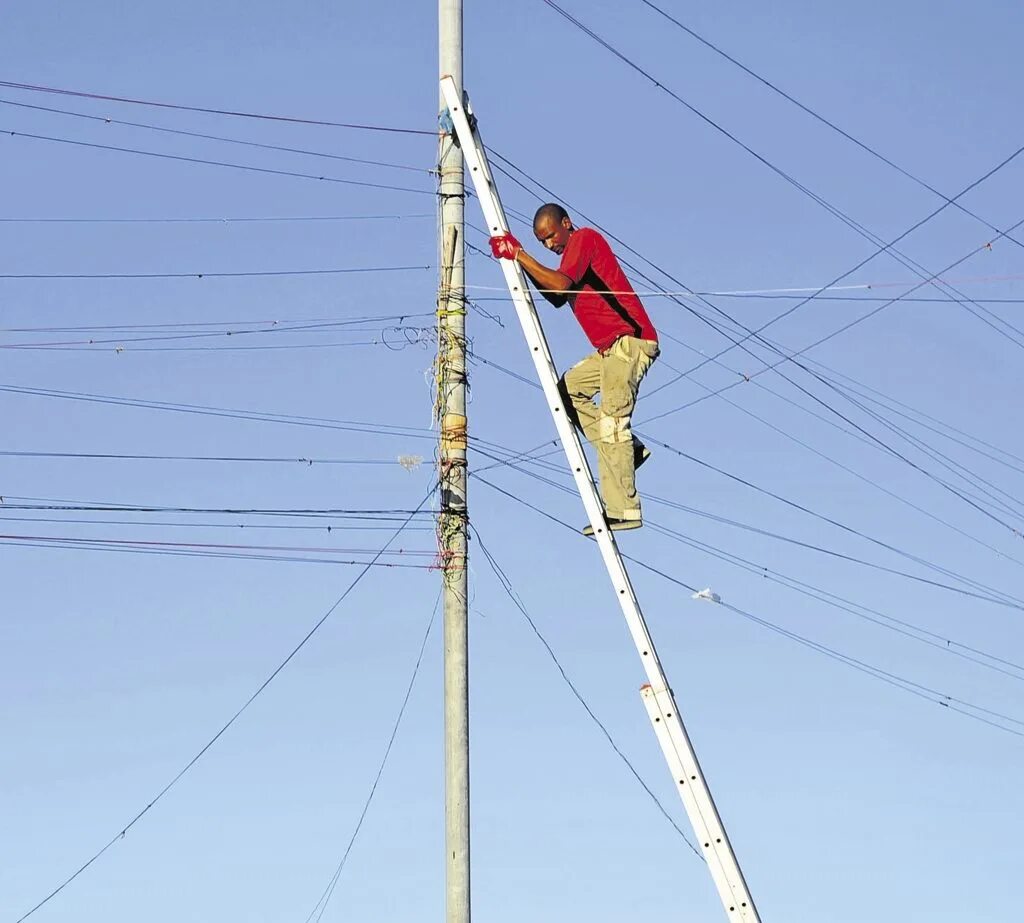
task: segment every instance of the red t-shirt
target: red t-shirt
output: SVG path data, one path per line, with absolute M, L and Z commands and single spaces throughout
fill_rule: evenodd
M 588 338 L 598 351 L 606 350 L 621 336 L 626 335 L 657 342 L 657 334 L 645 310 L 604 237 L 592 228 L 580 228 L 571 234 L 562 255 L 559 271 L 568 276 L 574 284 L 567 297 L 576 317 Z

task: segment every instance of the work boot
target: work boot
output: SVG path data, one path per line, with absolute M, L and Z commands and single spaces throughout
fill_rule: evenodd
M 622 519 L 606 516 L 605 521 L 610 531 L 623 531 L 635 529 L 642 527 L 643 523 L 641 519 Z M 593 525 L 587 524 L 582 531 L 584 535 L 589 537 L 594 535 Z

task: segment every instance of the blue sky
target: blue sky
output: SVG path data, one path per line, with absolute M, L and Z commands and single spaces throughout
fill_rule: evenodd
M 433 137 L 238 118 L 0 88 L 0 307 L 2 311 L 0 633 L 0 920 L 15 921 L 125 827 L 229 719 L 350 585 L 363 561 L 402 523 L 337 514 L 270 516 L 268 510 L 414 510 L 432 482 L 431 367 L 436 254 Z M 1021 247 L 1000 239 L 949 274 L 974 305 L 903 299 L 806 354 L 825 378 L 883 403 L 860 405 L 791 364 L 639 428 L 711 467 L 659 448 L 640 476 L 649 527 L 622 540 L 627 553 L 768 623 L 919 686 L 898 689 L 635 566 L 632 575 L 682 712 L 765 921 L 1005 920 L 1019 861 L 1021 739 L 934 701 L 1024 732 L 1021 543 L 1020 343 Z M 32 920 L 306 920 L 333 874 L 359 819 L 413 671 L 439 588 L 430 516 L 416 516 L 383 560 L 403 567 L 374 567 L 229 731 L 131 830 Z M 467 2 L 465 75 L 486 143 L 690 288 L 704 293 L 812 289 L 843 274 L 878 249 L 537 0 L 515 7 Z M 473 910 L 485 920 L 722 919 L 709 876 L 588 718 L 473 543 L 472 574 Z M 200 107 L 433 131 L 436 111 L 436 12 L 431 4 L 56 4 L 6 4 L 0 18 L 0 80 Z M 947 196 L 958 193 L 1020 148 L 1019 5 L 731 3 L 708 11 L 665 0 L 666 11 Z M 771 163 L 887 242 L 930 214 L 943 201 L 806 116 L 637 1 L 565 0 L 565 8 Z M 581 693 L 672 817 L 689 831 L 636 691 L 643 677 L 593 546 L 477 480 L 470 495 L 472 521 Z M 323 919 L 420 921 L 444 913 L 440 630 L 435 624 L 382 779 Z M 499 272 L 488 257 L 468 256 L 472 374 L 473 469 L 555 437 L 539 393 L 482 360 L 532 375 Z M 655 395 L 652 391 L 729 342 L 675 300 L 651 295 L 644 299 L 665 343 L 635 417 L 642 422 L 760 370 L 771 353 L 732 351 Z M 949 207 L 899 244 L 930 275 L 995 237 L 984 224 Z M 790 351 L 809 345 L 883 302 L 814 299 L 764 333 Z M 1020 221 L 1021 156 L 966 195 L 962 204 L 1000 230 Z M 583 524 L 579 499 L 507 466 L 482 477 L 566 522 Z M 895 298 L 921 280 L 885 254 L 844 280 L 849 298 Z M 931 647 L 764 577 L 785 576 L 930 633 Z M 720 295 L 708 300 L 746 328 L 759 327 L 800 299 Z M 587 347 L 571 315 L 544 312 L 549 339 L 563 367 Z M 24 104 L 324 154 L 285 152 L 24 108 Z M 288 176 L 65 143 L 69 140 L 308 175 Z M 505 180 L 505 205 L 530 214 L 539 201 Z M 164 513 L 43 510 L 41 506 L 165 507 Z M 671 538 L 655 524 L 750 563 L 747 568 Z M 203 274 L 203 278 L 52 278 L 67 275 Z M 708 303 L 685 302 L 722 326 Z M 945 298 L 928 285 L 909 297 Z M 565 484 L 562 472 L 526 467 Z

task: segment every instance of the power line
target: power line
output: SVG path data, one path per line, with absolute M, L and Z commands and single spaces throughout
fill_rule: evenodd
M 193 514 L 198 515 L 249 515 L 282 516 L 367 518 L 402 517 L 409 515 L 432 515 L 429 511 L 395 508 L 254 508 L 163 506 L 106 502 L 79 502 L 56 499 L 15 496 L 7 494 L 1 498 L 0 510 L 33 511 L 153 513 Z
M 262 174 L 314 180 L 331 183 L 384 190 L 420 194 L 433 195 L 432 191 L 394 185 L 369 182 L 301 172 L 239 164 L 231 162 L 207 159 L 84 141 L 54 136 L 16 131 L 6 128 L 0 128 L 0 135 L 57 143 L 93 149 L 127 153 L 186 163 L 215 166 Z
M 950 639 L 930 630 L 879 611 L 829 591 L 710 544 L 690 537 L 679 531 L 660 524 L 648 522 L 656 532 L 689 547 L 825 604 L 945 653 L 953 655 L 987 669 L 1020 681 L 1024 681 L 1024 665 L 1011 661 L 975 647 Z
M 919 416 L 991 450 L 1023 464 L 1023 458 L 956 427 L 879 391 L 860 381 L 814 360 L 806 360 L 811 364 L 828 373 L 832 377 L 844 380 L 848 386 L 863 398 L 929 430 L 1016 471 L 1024 473 L 1024 469 L 1002 460 L 995 455 L 985 452 L 969 443 L 951 436 L 939 429 L 915 419 L 911 414 Z M 857 388 L 864 389 L 868 394 L 857 392 Z M 902 408 L 910 413 L 905 413 L 896 408 Z M 894 409 L 890 404 L 897 405 Z
M 294 464 L 310 467 L 316 465 L 397 466 L 402 466 L 401 458 L 358 458 L 279 456 L 256 456 L 152 454 L 68 452 L 5 450 L 0 450 L 0 457 L 90 460 L 169 461 L 243 463 Z
M 227 278 L 324 275 L 373 273 L 387 273 L 413 271 L 425 271 L 434 268 L 429 265 L 403 266 L 328 268 L 301 270 L 271 270 L 231 272 L 227 271 L 214 271 L 155 273 L 42 273 L 0 274 L 0 279 L 15 280 L 63 279 L 83 280 L 88 279 L 122 279 Z
M 203 551 L 208 550 L 293 552 L 300 553 L 343 554 L 376 554 L 374 549 L 317 547 L 305 546 L 259 545 L 231 543 L 181 542 L 112 538 L 90 538 L 74 536 L 65 536 L 0 534 L 0 540 L 11 542 L 59 543 L 65 546 L 78 545 L 89 547 L 93 545 L 103 545 L 160 549 L 174 549 L 181 548 Z M 436 550 L 399 549 L 395 551 L 388 551 L 378 557 L 385 556 L 436 557 Z
M 756 330 L 751 330 L 738 322 L 724 311 L 703 297 L 702 300 L 717 313 L 747 332 L 747 336 L 739 340 L 682 301 L 675 299 L 686 310 L 727 338 L 735 346 L 739 347 L 758 361 L 763 363 L 766 367 L 750 376 L 745 376 L 733 383 L 687 403 L 682 407 L 688 407 L 735 387 L 743 381 L 769 370 L 773 370 L 801 392 L 843 420 L 891 454 L 956 496 L 983 515 L 1015 534 L 1019 534 L 1019 530 L 966 495 L 954 486 L 945 481 L 892 447 L 839 411 L 834 407 L 795 381 L 783 372 L 779 371 L 777 367 L 788 360 L 806 373 L 828 387 L 833 388 L 831 384 L 796 359 L 797 356 L 815 347 L 879 312 L 890 304 L 901 299 L 897 298 L 850 322 L 840 329 L 829 334 L 792 355 L 788 355 L 782 352 L 760 334 L 765 329 L 784 315 L 779 315 Z M 750 338 L 755 338 L 769 348 L 781 355 L 780 361 L 768 364 L 744 345 Z M 979 250 L 990 247 L 990 242 L 977 249 L 911 290 L 911 292 L 963 262 Z M 710 357 L 705 359 L 689 370 L 680 374 L 678 378 L 686 377 L 710 361 L 716 361 L 728 348 Z M 496 155 L 503 161 L 546 191 L 551 191 L 531 177 L 505 157 Z M 640 258 L 680 285 L 678 280 L 642 256 Z M 608 235 L 634 253 L 637 252 L 613 235 Z M 676 408 L 658 416 L 664 416 L 682 408 Z M 499 165 L 497 168 L 507 175 L 511 175 Z M 1024 223 L 1023 220 L 1009 230 L 1011 230 Z M 808 298 L 801 302 L 801 305 L 812 299 Z M 1022 147 L 1017 153 L 1024 152 Z M 550 5 L 550 0 L 543 0 Z
M 399 437 L 413 439 L 436 439 L 429 429 L 297 415 L 272 413 L 177 402 L 158 401 L 97 394 L 88 392 L 77 392 L 0 384 L 0 393 L 7 393 L 80 402 L 139 408 L 192 415 L 218 417 L 305 427 L 330 429 Z
M 919 565 L 957 579 L 969 585 L 981 586 L 992 595 L 1012 602 L 1015 608 L 1019 608 L 1024 602 L 1004 592 L 986 586 L 933 563 L 826 515 L 817 512 L 804 505 L 758 485 L 744 478 L 683 451 L 674 446 L 653 438 L 645 434 L 644 439 L 696 464 L 801 512 L 898 555 Z M 982 597 L 998 603 L 998 598 Z M 1005 606 L 1011 602 L 1003 602 Z
M 759 154 L 722 126 L 670 89 L 659 82 L 649 73 L 552 0 L 543 0 L 543 2 L 629 66 L 700 118 L 709 125 L 739 146 L 756 159 L 813 200 L 869 241 L 881 248 L 851 270 L 834 281 L 840 281 L 863 264 L 883 252 L 888 251 L 899 261 L 920 275 L 927 272 L 918 264 L 893 248 L 893 244 L 904 237 L 909 231 L 892 241 L 886 243 L 854 220 Z M 813 295 L 774 318 L 754 331 L 748 331 L 749 336 L 738 342 L 729 337 L 734 346 L 741 346 L 750 337 L 755 336 L 772 324 L 791 313 L 803 304 L 813 299 Z M 979 183 L 1023 152 L 1024 148 L 1020 148 L 982 178 Z M 948 202 L 909 230 L 912 231 L 947 207 Z M 1000 236 L 1008 236 L 1017 226 L 1006 231 L 1000 232 Z M 713 304 L 705 302 L 716 311 L 724 315 L 723 311 Z M 823 339 L 828 339 L 849 328 L 850 324 L 830 336 Z M 935 274 L 924 281 L 933 282 L 940 274 Z M 656 266 L 660 272 L 678 282 L 670 275 Z M 858 323 L 872 315 L 867 315 L 854 322 Z M 975 183 L 959 194 L 964 195 Z M 952 290 L 962 296 L 962 293 Z
M 66 333 L 119 331 L 124 332 L 204 329 L 214 327 L 233 328 L 245 325 L 261 325 L 279 329 L 283 324 L 306 325 L 302 327 L 280 328 L 294 330 L 330 329 L 341 327 L 356 329 L 379 329 L 378 327 L 360 328 L 356 325 L 396 320 L 403 324 L 406 319 L 433 317 L 435 312 L 408 312 L 346 317 L 283 318 L 271 318 L 162 322 L 145 324 L 132 323 L 97 325 L 30 327 L 12 327 L 0 328 L 0 333 Z
M 132 347 L 121 344 L 97 345 L 16 345 L 0 346 L 4 349 L 27 351 L 66 352 L 80 352 L 106 354 L 112 353 L 121 354 L 201 352 L 281 351 L 375 347 L 384 347 L 393 352 L 398 352 L 413 346 L 426 346 L 426 340 L 400 340 L 395 343 L 388 343 L 385 337 L 379 337 L 372 340 L 300 343 L 241 345 L 177 346 L 154 346 Z
M 866 239 L 878 246 L 880 239 L 854 220 L 751 148 L 735 135 L 659 81 L 651 74 L 596 33 L 583 23 L 552 0 L 543 0 L 544 3 L 599 44 L 707 124 L 730 140 L 797 189 L 809 197 Z M 952 199 L 947 199 L 942 206 L 895 240 L 882 244 L 880 249 L 868 257 L 864 263 L 887 250 L 910 269 L 919 266 L 897 250 L 891 249 L 895 243 L 945 209 L 978 183 L 974 183 Z M 982 181 L 1024 151 L 1021 147 L 978 182 Z M 769 323 L 773 323 L 797 309 L 798 304 Z M 999 236 L 1010 236 L 1004 230 Z M 849 273 L 834 281 L 839 281 Z M 1024 246 L 1011 237 L 1014 242 Z
M 394 527 L 386 525 L 346 525 L 330 520 L 326 524 L 245 522 L 173 521 L 155 519 L 105 518 L 22 516 L 7 516 L 0 505 L 0 522 L 17 522 L 39 524 L 53 524 L 81 526 L 102 525 L 125 525 L 158 528 L 214 529 L 240 531 L 304 531 L 331 534 L 335 532 L 365 532 L 388 531 Z M 405 533 L 418 532 L 436 532 L 435 526 L 410 526 L 405 529 Z M 391 522 L 394 517 L 366 517 L 366 521 L 379 522 Z M 359 522 L 364 517 L 351 517 Z M 344 522 L 349 517 L 341 517 Z M 309 516 L 314 519 L 323 517 Z
M 223 224 L 289 222 L 326 222 L 418 219 L 437 217 L 432 213 L 410 213 L 404 214 L 325 215 L 273 216 L 176 217 L 146 217 L 138 218 L 116 217 L 97 218 L 83 217 L 0 217 L 0 224 L 10 223 L 29 224 L 194 224 L 202 223 Z
M 1015 497 L 970 470 L 943 453 L 929 446 L 910 434 L 906 430 L 891 423 L 850 396 L 842 386 L 824 376 L 812 373 L 820 381 L 835 390 L 864 412 L 893 432 L 901 436 L 927 455 L 955 474 L 972 484 L 977 481 L 1004 495 L 1007 499 L 1014 503 L 1018 502 Z M 787 431 L 770 423 L 758 415 L 723 397 L 727 403 L 813 453 L 827 460 L 863 481 L 916 510 L 1003 557 L 1018 563 L 1015 559 L 978 538 L 893 492 L 874 481 L 865 477 L 839 461 L 814 448 Z M 860 433 L 849 430 L 772 389 L 753 380 L 756 376 L 742 375 L 743 380 L 751 382 L 802 411 L 864 442 L 874 448 L 891 453 L 889 447 L 875 439 L 858 427 Z M 535 383 L 516 373 L 498 364 L 477 355 L 478 360 L 518 380 L 536 387 Z M 997 506 L 1013 516 L 1018 514 L 1005 503 L 984 487 L 979 487 Z M 945 480 L 931 476 L 938 483 L 965 499 L 965 495 Z M 721 396 L 725 388 L 714 391 L 709 387 L 697 382 L 707 393 L 707 396 Z M 714 356 L 711 360 L 737 375 L 741 374 L 725 365 Z M 679 339 L 669 337 L 674 341 L 695 352 L 700 352 Z M 681 408 L 677 408 L 650 418 L 645 422 L 649 422 Z M 989 502 L 975 495 L 970 495 L 981 504 Z M 810 393 L 787 378 L 806 395 Z M 683 406 L 689 407 L 703 399 L 699 399 Z M 840 418 L 849 421 L 847 417 L 837 413 Z M 988 453 L 981 452 L 987 457 L 994 458 Z M 664 385 L 649 394 L 657 393 Z M 1021 470 L 1012 465 L 1008 465 L 1015 470 Z M 829 405 L 825 404 L 827 408 L 835 412 Z M 781 348 L 773 345 L 778 352 Z M 963 444 L 961 440 L 953 440 Z
M 820 602 L 933 648 L 953 655 L 989 670 L 1019 681 L 1024 681 L 1024 665 L 969 645 L 946 638 L 937 633 L 850 600 L 836 594 L 751 561 L 743 557 L 689 537 L 678 531 L 652 522 L 647 522 L 655 531 L 683 544 Z M 572 490 L 535 473 L 513 466 L 518 471 L 573 496 Z M 1014 723 L 1024 725 L 1017 719 L 984 709 L 979 709 Z
M 705 46 L 740 69 L 766 87 L 869 154 L 921 187 L 941 198 L 965 214 L 979 221 L 989 229 L 998 232 L 997 227 L 953 199 L 949 198 L 915 174 L 897 164 L 874 148 L 862 141 L 796 98 L 719 47 L 649 0 L 640 1 Z M 1012 238 L 1007 238 L 1020 245 L 1024 245 Z
M 780 355 L 779 359 L 771 363 L 765 363 L 765 367 L 715 391 L 710 394 L 697 399 L 682 407 L 671 410 L 658 416 L 664 416 L 701 402 L 709 397 L 716 396 L 739 385 L 746 380 L 760 375 L 766 372 L 775 370 L 785 362 L 792 362 L 812 376 L 822 381 L 821 377 L 796 360 L 804 354 L 879 313 L 886 308 L 898 302 L 903 300 L 903 296 L 897 296 L 874 308 L 865 314 L 854 319 L 838 329 L 791 353 L 782 352 L 769 341 L 758 334 L 784 315 L 779 315 L 771 321 L 752 331 L 748 330 L 749 334 L 774 352 Z M 938 278 L 950 269 L 954 268 L 977 254 L 991 247 L 991 242 L 986 242 L 976 247 L 949 266 L 913 287 L 910 291 L 913 292 Z M 704 361 L 680 377 L 684 377 L 708 362 L 721 356 L 727 349 Z M 1013 230 L 1024 224 L 1024 218 L 1014 224 L 1009 230 Z M 734 323 L 742 327 L 735 319 L 729 318 Z M 757 357 L 753 356 L 759 361 L 764 362 Z
M 856 429 L 891 454 L 956 496 L 983 515 L 1015 534 L 1021 534 L 1019 530 L 967 496 L 954 486 L 943 480 L 879 438 L 828 403 L 787 376 L 783 375 L 786 380 L 808 397 L 830 411 Z M 879 312 L 886 304 L 877 308 L 790 355 L 785 354 L 777 361 L 741 380 L 745 380 L 775 369 L 784 362 L 791 361 L 818 381 L 855 403 L 821 376 L 798 361 L 796 357 Z M 689 406 L 728 390 L 738 385 L 740 380 L 683 405 Z M 650 422 L 676 412 L 684 408 L 678 407 L 649 418 L 646 422 Z M 1023 219 L 1014 227 L 1024 223 Z M 963 259 L 969 258 L 976 250 Z M 892 304 L 899 299 L 893 299 Z
M 648 522 L 655 531 L 681 543 L 836 608 L 920 642 L 975 663 L 987 669 L 1024 681 L 1024 665 L 938 634 L 922 627 L 879 611 L 742 557 L 659 524 Z M 652 502 L 763 536 L 780 540 L 808 549 L 895 575 L 921 581 L 928 585 L 1002 605 L 1012 605 L 1008 601 L 963 590 L 957 587 L 926 579 L 764 529 L 677 503 L 655 495 L 646 495 Z M 571 488 L 515 464 L 510 464 L 512 469 L 572 496 L 576 496 Z M 966 578 L 958 578 L 972 585 L 984 587 Z M 1024 609 L 1024 601 L 1018 601 L 1014 608 Z M 1015 673 L 1002 667 L 1010 667 Z
M 816 544 L 796 539 L 765 528 L 757 527 L 695 509 L 649 493 L 646 497 L 654 503 L 697 515 L 781 541 L 894 576 L 905 578 L 932 587 L 1005 607 L 1024 611 L 1024 600 L 946 568 L 817 513 L 810 511 L 811 515 L 907 559 L 920 566 L 956 580 L 974 590 L 956 586 L 896 569 Z M 524 468 L 520 464 L 509 461 L 504 465 L 572 496 L 576 496 L 570 487 Z M 807 513 L 807 508 L 783 499 L 785 503 Z M 766 494 L 776 500 L 780 497 L 770 491 Z M 497 458 L 491 454 L 483 452 L 486 458 Z M 557 469 L 557 474 L 565 474 L 561 469 Z
M 194 415 L 244 420 L 248 421 L 363 433 L 412 439 L 425 439 L 436 440 L 436 434 L 431 429 L 291 414 L 280 414 L 177 402 L 158 401 L 98 394 L 0 384 L 0 393 L 5 393 L 143 409 Z M 507 447 L 469 435 L 473 444 L 505 451 Z
M 836 466 L 881 492 L 1005 559 L 1024 567 L 1024 563 L 992 545 L 874 480 L 861 474 L 846 464 L 819 450 L 795 435 L 788 429 L 776 425 L 750 410 L 719 394 L 722 400 L 734 408 L 808 451 Z M 851 430 L 780 393 L 760 382 L 752 381 L 755 386 L 766 391 L 775 397 L 879 451 L 884 451 L 881 447 L 856 431 Z M 538 387 L 534 381 L 484 357 L 477 353 L 473 353 L 474 360 L 494 368 L 502 373 L 534 388 Z M 545 444 L 518 454 L 521 459 L 532 455 Z M 709 394 L 715 393 L 711 388 L 698 381 L 694 382 Z M 682 341 L 674 340 L 694 352 L 700 352 Z M 736 372 L 716 358 L 715 363 L 731 371 Z
M 697 300 L 706 297 L 764 300 L 793 300 L 805 292 L 821 292 L 836 291 L 865 292 L 888 287 L 910 287 L 916 283 L 910 281 L 885 283 L 863 283 L 855 285 L 797 287 L 786 287 L 775 289 L 723 291 L 719 290 L 701 291 L 686 289 L 674 291 L 662 288 L 647 290 L 633 288 L 632 294 L 645 298 L 682 298 Z M 1024 303 L 1024 298 L 990 298 L 968 299 L 903 296 L 900 300 L 907 303 L 960 304 L 965 302 L 984 304 L 1006 304 L 1015 305 Z M 890 300 L 883 296 L 872 296 L 868 294 L 832 295 L 815 295 L 815 302 L 834 301 L 848 303 L 875 303 Z M 961 280 L 975 283 L 1013 281 L 1006 277 L 988 276 Z M 485 285 L 466 285 L 467 289 L 479 291 L 504 292 L 504 287 Z M 509 295 L 499 296 L 480 296 L 476 300 L 512 303 L 513 299 Z M 594 294 L 609 295 L 624 295 L 630 292 L 604 289 L 593 289 Z M 479 248 L 473 251 L 492 260 L 492 255 Z M 539 294 L 550 293 L 554 290 L 538 289 Z M 937 281 L 946 282 L 953 281 L 943 279 Z
M 827 657 L 913 695 L 1015 736 L 1024 737 L 1024 731 L 997 722 L 1001 721 L 1024 726 L 1024 721 L 986 708 L 933 689 L 845 654 L 730 604 L 721 602 L 717 604 L 740 616 Z M 484 478 L 477 476 L 477 480 L 510 499 L 578 534 L 578 529 L 518 496 L 501 488 Z M 623 558 L 687 590 L 692 594 L 698 592 L 697 588 L 631 555 L 623 554 Z
M 768 490 L 757 486 L 746 480 L 730 474 L 706 462 L 698 461 L 698 463 L 782 502 L 838 528 L 851 533 L 929 569 L 958 580 L 962 583 L 986 591 L 980 595 L 962 590 L 945 584 L 877 565 L 878 568 L 898 575 L 925 582 L 937 587 L 976 596 L 981 599 L 1003 605 L 1013 605 L 1018 608 L 1024 607 L 1024 600 L 1021 600 L 922 558 L 846 525 Z M 1006 559 L 1024 567 L 1019 560 L 988 544 L 924 509 L 895 495 L 908 505 Z M 511 453 L 513 457 L 506 460 L 499 460 L 497 465 L 508 466 L 522 470 L 515 462 L 523 460 L 536 464 L 537 460 L 530 457 L 540 448 L 550 443 L 546 442 L 525 452 Z M 867 480 L 845 465 L 819 452 L 795 437 L 791 437 L 794 441 L 863 480 Z M 644 439 L 651 443 L 660 445 L 685 458 L 693 459 L 693 457 L 668 444 L 644 435 Z M 527 379 L 494 363 L 486 363 L 523 381 Z M 571 489 L 543 478 L 547 482 L 572 495 Z M 654 502 L 659 502 L 674 506 L 673 502 L 663 498 L 651 497 Z M 774 430 L 779 429 L 751 412 L 751 415 Z M 894 495 L 885 488 L 868 480 L 873 486 L 889 495 Z M 560 475 L 566 473 L 561 469 L 549 465 L 549 469 Z M 481 448 L 476 450 L 491 459 L 497 458 Z M 861 563 L 872 566 L 876 565 L 856 559 Z M 539 476 L 531 473 L 535 477 Z
M 719 398 L 743 414 L 752 418 L 779 435 L 846 472 L 893 499 L 1002 557 L 1023 566 L 1021 562 L 990 544 L 895 491 L 862 474 L 843 462 L 816 448 L 794 434 L 790 428 L 778 426 L 720 393 Z M 881 447 L 857 432 L 850 429 L 761 382 L 751 378 L 749 383 L 778 399 L 878 451 L 882 451 Z M 699 381 L 694 381 L 697 386 L 709 394 L 715 393 L 712 388 Z M 716 359 L 714 363 L 736 374 L 740 373 Z M 681 341 L 676 341 L 688 349 L 699 354 L 698 350 Z M 647 393 L 649 397 L 661 388 L 657 388 Z
M 436 137 L 436 131 L 323 120 L 281 115 L 267 114 L 203 107 L 101 94 L 91 92 L 8 81 L 0 81 L 0 87 L 74 97 L 136 105 L 172 110 L 204 113 L 249 119 L 380 132 Z
M 382 337 L 387 333 L 401 333 L 407 336 L 411 333 L 418 336 L 433 328 L 404 324 L 390 324 L 378 326 L 359 326 L 353 321 L 329 321 L 320 323 L 278 322 L 252 327 L 233 326 L 226 329 L 211 330 L 208 326 L 198 330 L 180 324 L 177 330 L 165 329 L 147 330 L 144 335 L 70 340 L 0 343 L 0 349 L 21 349 L 58 348 L 87 345 L 97 346 L 176 341 L 230 337 L 240 337 L 271 334 L 278 338 L 285 334 L 346 333 L 379 333 Z M 379 340 L 367 341 L 349 341 L 353 345 L 378 345 Z M 104 332 L 136 332 L 123 328 L 108 328 Z
M 277 145 L 223 136 L 171 128 L 164 126 L 123 120 L 68 110 L 33 105 L 4 99 L 0 99 L 0 104 L 26 109 L 56 114 L 108 124 L 119 125 L 204 140 L 209 140 L 280 152 L 297 154 L 358 164 L 425 174 L 432 174 L 432 169 L 385 161 L 360 158 L 321 151 Z
M 1018 599 L 972 579 L 929 562 L 928 567 L 975 588 L 975 590 L 966 589 L 900 570 L 826 547 L 818 543 L 806 541 L 775 531 L 674 502 L 666 498 L 648 494 L 647 498 L 657 504 L 751 533 L 884 573 L 921 583 L 928 586 L 976 599 L 1024 611 L 1024 600 Z M 920 564 L 924 560 L 911 555 L 911 559 Z
M 506 594 L 525 619 L 531 629 L 543 646 L 565 683 L 591 719 L 599 729 L 612 749 L 623 762 L 636 780 L 657 807 L 660 812 L 690 849 L 700 860 L 706 861 L 701 853 L 678 825 L 654 792 L 641 776 L 635 767 L 611 735 L 605 724 L 600 720 L 561 664 L 549 643 L 543 635 L 513 586 L 510 579 L 486 547 L 477 527 L 473 526 L 473 530 L 484 556 Z
M 0 545 L 21 548 L 34 548 L 46 550 L 66 550 L 195 558 L 269 562 L 316 564 L 334 566 L 371 566 L 375 568 L 416 570 L 427 571 L 435 569 L 433 565 L 423 564 L 418 565 L 386 561 L 368 562 L 364 560 L 321 557 L 313 557 L 306 555 L 236 551 L 215 551 L 193 550 L 187 547 L 177 548 L 135 546 L 103 544 L 101 540 L 92 540 L 94 544 L 84 544 L 80 541 L 29 541 L 0 538 Z
M 55 897 L 90 867 L 127 834 L 193 767 L 214 745 L 261 694 L 309 641 L 361 581 L 379 557 L 383 555 L 413 518 L 411 513 L 408 518 L 395 530 L 371 562 L 366 563 L 344 591 L 297 644 L 232 716 L 158 793 L 116 834 L 94 853 L 75 871 L 14 922 L 22 923 Z M 433 484 L 416 509 L 421 510 L 435 492 L 437 484 Z
M 785 361 L 793 361 L 796 366 L 813 375 L 795 357 L 801 355 L 878 313 L 885 308 L 904 299 L 907 295 L 929 283 L 935 282 L 948 271 L 964 262 L 978 252 L 991 248 L 992 241 L 988 241 L 941 271 L 924 278 L 924 282 L 916 285 L 907 292 L 888 301 L 872 311 L 855 319 L 846 325 L 791 355 L 785 353 L 760 334 L 770 326 L 797 308 L 813 300 L 818 292 L 824 291 L 862 266 L 867 260 L 862 262 L 829 284 L 819 287 L 818 291 L 781 314 L 777 315 L 761 326 L 755 329 L 748 328 L 712 302 L 706 296 L 698 294 L 687 286 L 685 294 L 696 298 L 746 334 L 738 340 L 720 326 L 681 300 L 679 296 L 666 292 L 665 294 L 698 319 L 729 340 L 732 345 L 703 360 L 684 372 L 679 373 L 676 379 L 661 386 L 657 390 L 661 390 L 682 379 L 689 377 L 696 371 L 705 365 L 718 359 L 733 347 L 739 347 L 767 367 L 752 375 L 759 375 L 768 370 L 774 370 Z M 605 229 L 582 213 L 578 212 L 583 217 L 589 221 L 630 252 L 678 285 L 685 285 L 681 281 L 666 270 L 649 260 L 620 238 Z M 743 345 L 750 339 L 755 339 L 782 357 L 779 361 L 773 364 L 767 363 Z M 550 195 L 556 195 L 552 191 L 504 156 L 495 153 L 496 157 L 521 174 Z M 753 376 L 744 376 L 733 383 L 688 403 L 677 409 L 684 409 L 739 385 Z M 1021 148 L 968 188 L 972 188 L 1023 152 L 1024 148 Z M 627 262 L 622 261 L 630 268 L 644 279 L 652 284 L 657 285 L 649 276 Z M 500 172 L 518 182 L 510 173 L 499 165 L 495 166 Z M 1004 236 L 1024 223 L 1022 220 L 1000 235 Z M 913 261 L 900 260 L 910 268 L 914 269 Z M 781 372 L 777 372 L 797 387 L 801 387 Z M 958 302 L 976 303 L 964 296 Z M 960 294 L 947 283 L 943 283 L 954 292 Z M 877 242 L 877 238 L 872 235 L 872 241 Z M 918 276 L 927 271 L 922 269 Z M 894 255 L 898 255 L 898 251 L 892 251 Z
M 333 895 L 375 795 L 393 747 L 413 690 L 423 659 L 429 637 L 437 616 L 441 596 L 440 591 L 434 604 L 404 696 L 400 706 L 381 760 L 358 819 L 337 867 L 322 895 L 307 918 L 305 923 L 309 923 L 314 919 L 319 923 Z

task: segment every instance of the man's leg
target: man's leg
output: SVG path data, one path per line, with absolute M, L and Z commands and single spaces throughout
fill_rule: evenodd
M 635 466 L 641 455 L 631 431 L 630 422 L 640 383 L 658 354 L 657 344 L 630 337 L 622 337 L 601 357 L 601 402 L 597 422 L 599 470 L 606 515 L 611 519 L 640 522 L 642 518 L 640 500 L 635 488 Z
M 598 438 L 598 422 L 601 412 L 592 399 L 601 387 L 601 355 L 595 352 L 582 360 L 564 374 L 558 384 L 569 419 L 586 437 L 591 443 L 596 445 Z

